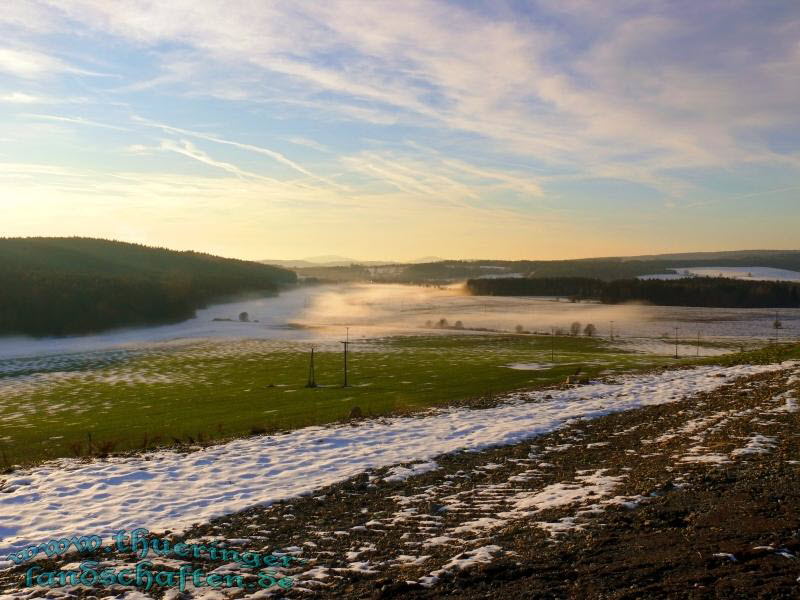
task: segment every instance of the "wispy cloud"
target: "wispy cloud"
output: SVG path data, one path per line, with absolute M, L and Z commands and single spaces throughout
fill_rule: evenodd
M 221 169 L 243 179 L 250 178 L 266 181 L 271 183 L 280 184 L 278 180 L 255 173 L 244 170 L 231 163 L 213 159 L 206 153 L 195 147 L 191 142 L 184 140 L 180 143 L 176 143 L 170 140 L 163 140 L 160 145 L 160 149 L 174 152 L 193 159 L 204 164 Z
M 30 113 L 22 113 L 22 116 L 36 119 L 67 123 L 92 127 L 96 127 L 121 131 L 130 131 L 130 128 L 95 121 L 79 117 L 69 117 L 57 115 Z
M 0 94 L 0 102 L 12 103 L 13 104 L 35 104 L 48 102 L 48 100 L 41 96 L 29 94 L 21 92 L 11 92 L 13 93 Z
M 168 132 L 191 136 L 213 142 L 219 144 L 227 145 L 268 156 L 278 162 L 304 175 L 342 190 L 348 188 L 332 181 L 328 178 L 316 175 L 281 153 L 264 147 L 221 138 L 216 136 L 196 131 L 188 130 L 150 121 L 141 117 L 133 116 L 134 121 L 152 127 L 158 128 Z
M 332 153 L 334 151 L 320 143 L 310 139 L 298 136 L 293 136 L 285 139 L 291 143 L 299 146 L 303 146 L 311 148 L 320 152 L 328 153 Z
M 108 77 L 112 75 L 84 69 L 69 64 L 57 58 L 36 50 L 26 50 L 6 47 L 0 49 L 0 71 L 15 76 L 28 79 L 35 79 L 58 73 L 66 73 L 96 77 Z
M 605 35 L 583 52 L 574 52 L 565 37 L 529 19 L 524 26 L 499 14 L 497 20 L 444 2 L 366 3 L 354 10 L 352 3 L 335 1 L 323 4 L 298 6 L 280 2 L 254 10 L 224 10 L 215 2 L 192 7 L 192 16 L 180 2 L 157 6 L 146 15 L 134 5 L 110 9 L 97 2 L 74 2 L 68 14 L 80 13 L 87 22 L 148 44 L 177 39 L 195 49 L 193 61 L 182 52 L 179 63 L 145 85 L 184 80 L 185 85 L 209 87 L 198 64 L 230 64 L 232 76 L 253 76 L 255 72 L 272 73 L 275 82 L 301 98 L 316 89 L 337 95 L 326 103 L 343 111 L 376 110 L 402 122 L 402 112 L 436 122 L 450 130 L 471 132 L 490 139 L 496 147 L 557 164 L 616 163 L 614 143 L 643 152 L 661 151 L 668 160 L 694 165 L 726 165 L 753 155 L 752 150 L 741 146 L 736 130 L 758 112 L 758 88 L 740 83 L 749 79 L 777 91 L 787 99 L 796 95 L 780 81 L 778 64 L 793 63 L 790 47 L 769 46 L 784 53 L 784 59 L 766 61 L 751 54 L 723 59 L 728 72 L 747 71 L 749 78 L 720 76 L 706 60 L 686 60 L 690 53 L 674 52 L 674 40 L 680 37 L 688 47 L 712 48 L 715 41 L 678 11 L 663 9 L 654 17 L 641 6 L 598 14 L 592 26 Z M 590 12 L 591 7 L 567 5 L 559 9 L 566 20 Z M 761 116 L 770 124 L 788 117 L 788 103 Z M 777 24 L 752 32 L 756 37 L 778 36 Z M 554 51 L 565 57 L 560 65 L 551 59 Z M 255 97 L 264 86 L 256 83 L 252 92 Z M 733 7 L 725 17 L 733 19 L 737 10 Z M 740 21 L 747 18 L 747 10 L 740 10 Z M 306 91 L 298 94 L 293 82 Z
M 609 240 L 596 224 L 627 219 L 626 231 L 655 228 L 657 220 L 712 205 L 717 222 L 739 226 L 723 209 L 740 181 L 766 202 L 784 202 L 800 172 L 800 126 L 796 108 L 800 99 L 800 7 L 792 3 L 725 3 L 643 2 L 595 3 L 576 0 L 476 4 L 436 0 L 300 3 L 283 0 L 266 3 L 179 0 L 157 3 L 110 3 L 99 0 L 19 0 L 0 17 L 0 70 L 15 86 L 0 95 L 5 111 L 53 98 L 88 97 L 91 101 L 81 115 L 13 115 L 2 134 L 29 142 L 28 152 L 35 155 L 35 136 L 14 120 L 35 119 L 77 125 L 65 133 L 76 137 L 58 151 L 71 152 L 100 143 L 95 127 L 126 130 L 108 151 L 120 153 L 144 170 L 153 169 L 153 153 L 163 160 L 163 171 L 183 172 L 187 159 L 205 168 L 207 177 L 227 178 L 256 196 L 254 189 L 328 207 L 379 205 L 392 214 L 409 211 L 459 211 L 471 231 L 515 220 L 556 224 L 551 241 L 567 228 L 563 214 L 582 221 L 582 235 Z M 95 70 L 121 73 L 120 81 L 96 77 Z M 101 67 L 85 58 L 102 55 Z M 244 152 L 269 159 L 259 164 Z M 452 232 L 451 243 L 466 243 Z

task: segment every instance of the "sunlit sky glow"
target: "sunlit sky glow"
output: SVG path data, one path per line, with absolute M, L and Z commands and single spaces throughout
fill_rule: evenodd
M 265 2 L 186 0 L 13 0 L 0 13 L 0 236 L 86 235 L 256 259 L 334 254 L 373 260 L 406 260 L 432 255 L 453 258 L 551 258 L 750 248 L 798 248 L 800 223 L 800 3 L 751 1 L 598 2 L 573 0 L 464 2 L 386 1 Z

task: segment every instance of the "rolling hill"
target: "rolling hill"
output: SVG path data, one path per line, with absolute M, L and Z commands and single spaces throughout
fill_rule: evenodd
M 434 283 L 459 281 L 489 276 L 522 276 L 534 278 L 573 277 L 600 279 L 606 281 L 633 278 L 645 275 L 673 273 L 672 269 L 701 267 L 732 268 L 737 267 L 746 268 L 761 267 L 794 271 L 800 271 L 800 250 L 742 250 L 736 251 L 690 253 L 627 257 L 610 257 L 556 260 L 446 260 L 412 264 L 389 264 L 385 265 L 355 264 L 344 266 L 331 266 L 297 267 L 298 275 L 332 281 L 373 281 L 407 283 Z
M 197 309 L 216 299 L 247 293 L 276 293 L 281 286 L 296 282 L 296 274 L 283 268 L 189 251 L 182 252 L 127 243 L 91 238 L 0 238 L 0 335 L 23 334 L 38 336 L 86 333 L 117 327 L 173 322 L 192 317 Z

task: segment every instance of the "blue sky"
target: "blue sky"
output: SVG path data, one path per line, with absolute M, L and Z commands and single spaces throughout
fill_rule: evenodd
M 749 248 L 799 248 L 800 207 L 800 4 L 793 2 L 512 1 L 474 2 L 383 1 L 257 2 L 67 0 L 58 2 L 15 0 L 0 13 L 0 235 L 88 235 L 254 259 L 336 254 L 375 260 L 435 255 L 456 258 L 550 258 Z

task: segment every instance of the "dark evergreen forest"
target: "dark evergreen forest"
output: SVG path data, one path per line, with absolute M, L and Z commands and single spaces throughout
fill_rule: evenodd
M 635 301 L 668 306 L 723 307 L 730 308 L 800 308 L 800 284 L 788 282 L 748 281 L 717 277 L 698 277 L 668 280 L 654 280 L 624 279 L 607 282 L 599 279 L 565 277 L 561 278 L 518 278 L 472 279 L 467 282 L 467 289 L 474 295 L 525 296 L 562 296 L 574 300 L 591 299 L 610 304 L 616 304 Z
M 245 293 L 273 294 L 282 286 L 296 282 L 295 272 L 254 262 L 223 258 L 196 252 L 182 252 L 133 244 L 87 238 L 0 238 L 0 334 L 61 335 L 95 332 L 115 327 L 175 322 L 192 317 L 196 310 L 214 300 Z

